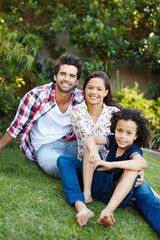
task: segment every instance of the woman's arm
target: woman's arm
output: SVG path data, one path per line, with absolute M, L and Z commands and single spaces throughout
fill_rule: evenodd
M 92 136 L 88 136 L 85 142 L 85 145 L 87 149 L 88 149 L 90 153 L 89 154 L 89 159 L 88 159 L 90 163 L 93 163 L 101 160 L 99 154 L 99 149 L 97 145 L 101 145 L 106 144 L 106 138 L 104 137 Z

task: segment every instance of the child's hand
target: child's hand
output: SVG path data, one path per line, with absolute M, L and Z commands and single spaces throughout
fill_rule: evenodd
M 97 162 L 95 162 L 94 167 L 95 168 L 99 166 L 101 166 L 101 168 L 97 168 L 97 171 L 106 171 L 111 169 L 112 167 L 111 168 L 111 163 L 106 161 L 101 160 Z

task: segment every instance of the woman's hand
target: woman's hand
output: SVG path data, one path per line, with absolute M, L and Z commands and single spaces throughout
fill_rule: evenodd
M 135 187 L 137 187 L 141 185 L 144 179 L 144 174 L 145 176 L 144 170 L 142 170 L 138 172 L 138 176 Z
M 89 159 L 88 157 L 89 162 L 93 164 L 100 161 L 101 159 L 97 150 L 97 149 L 93 150 L 89 153 Z

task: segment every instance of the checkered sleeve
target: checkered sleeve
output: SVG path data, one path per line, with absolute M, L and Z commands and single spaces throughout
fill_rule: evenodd
M 38 95 L 35 94 L 34 91 L 30 91 L 23 97 L 20 103 L 15 117 L 10 126 L 7 130 L 8 133 L 14 138 L 15 138 L 24 131 L 24 130 L 27 125 L 31 120 L 32 119 L 34 114 L 35 114 L 36 110 L 40 105 L 40 101 L 39 100 Z

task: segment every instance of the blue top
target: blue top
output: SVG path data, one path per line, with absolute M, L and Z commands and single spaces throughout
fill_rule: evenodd
M 131 159 L 134 154 L 137 153 L 141 155 L 141 156 L 143 155 L 142 151 L 138 146 L 137 144 L 133 143 L 130 147 L 126 149 L 124 153 L 120 156 L 116 157 L 116 154 L 118 146 L 115 140 L 115 139 L 114 135 L 109 135 L 105 137 L 107 142 L 106 147 L 109 151 L 109 153 L 108 153 L 106 161 L 112 162 L 115 161 L 122 161 Z M 110 169 L 109 172 L 112 173 L 117 171 L 119 169 L 115 168 L 117 169 Z

